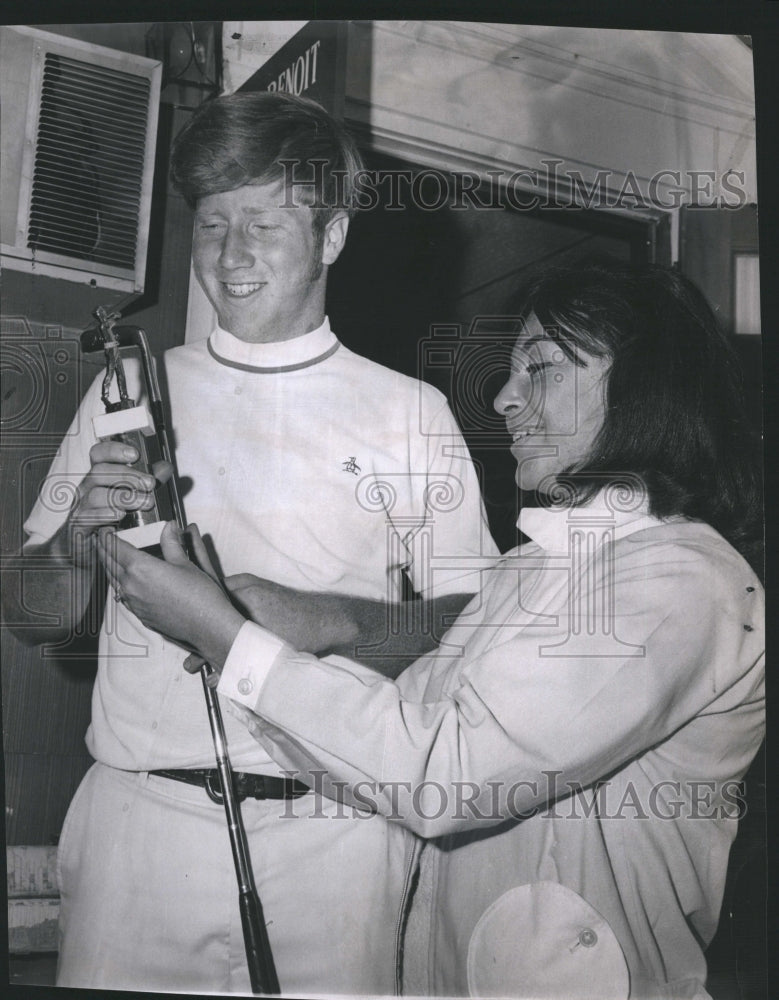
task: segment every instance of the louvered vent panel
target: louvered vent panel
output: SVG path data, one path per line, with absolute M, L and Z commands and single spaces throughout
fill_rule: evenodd
M 148 117 L 150 80 L 52 53 L 47 53 L 45 59 L 28 232 L 28 247 L 113 266 L 133 268 L 135 264 Z

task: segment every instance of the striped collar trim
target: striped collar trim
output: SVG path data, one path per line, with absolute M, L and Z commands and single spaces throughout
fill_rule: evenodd
M 325 360 L 334 354 L 340 346 L 340 342 L 336 340 L 328 350 L 316 357 L 307 360 L 285 365 L 265 366 L 253 365 L 231 360 L 218 354 L 212 345 L 210 337 L 207 343 L 208 351 L 217 362 L 228 367 L 248 372 L 271 374 L 290 372 L 313 366 Z
M 244 341 L 218 326 L 214 329 L 207 342 L 209 352 L 216 361 L 223 365 L 245 371 L 271 374 L 298 370 L 317 364 L 331 356 L 340 344 L 330 328 L 329 322 L 326 317 L 323 323 L 313 331 L 290 340 L 265 343 L 252 343 Z

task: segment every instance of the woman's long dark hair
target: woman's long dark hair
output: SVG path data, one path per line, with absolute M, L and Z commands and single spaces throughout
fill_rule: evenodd
M 648 495 L 650 512 L 659 517 L 682 515 L 709 523 L 754 564 L 759 561 L 762 517 L 760 482 L 757 472 L 756 441 L 745 414 L 740 364 L 731 344 L 700 291 L 676 270 L 650 266 L 638 268 L 612 260 L 551 272 L 536 282 L 524 299 L 523 317 L 532 313 L 557 340 L 561 349 L 578 364 L 586 364 L 585 354 L 612 359 L 606 387 L 606 419 L 587 460 L 562 475 L 573 488 L 575 503 L 586 502 L 610 480 L 626 473 L 639 476 Z

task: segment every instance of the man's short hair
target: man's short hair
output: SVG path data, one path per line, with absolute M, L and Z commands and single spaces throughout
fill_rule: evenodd
M 364 167 L 355 142 L 343 127 L 320 105 L 312 100 L 281 92 L 262 91 L 235 94 L 215 99 L 202 105 L 174 140 L 171 163 L 171 180 L 192 208 L 204 196 L 233 190 L 248 184 L 266 184 L 286 179 L 288 194 L 293 194 L 295 203 L 312 206 L 314 230 L 322 233 L 327 222 L 340 210 L 353 214 L 355 175 Z M 285 193 L 285 202 L 292 202 Z

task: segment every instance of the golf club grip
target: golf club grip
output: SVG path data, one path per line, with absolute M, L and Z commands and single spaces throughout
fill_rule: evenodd
M 244 939 L 252 991 L 257 994 L 270 995 L 280 994 L 280 989 L 261 904 L 256 893 L 250 889 L 240 891 L 239 902 Z

